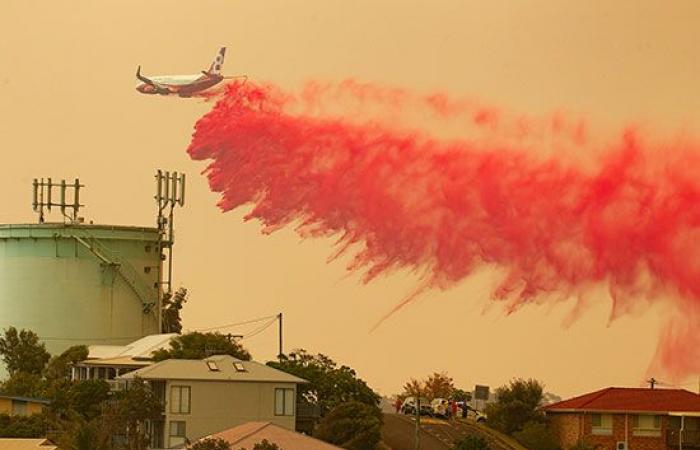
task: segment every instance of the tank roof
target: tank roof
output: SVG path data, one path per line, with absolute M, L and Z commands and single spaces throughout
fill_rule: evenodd
M 66 228 L 92 230 L 115 230 L 126 231 L 149 232 L 158 232 L 158 228 L 152 227 L 117 225 L 91 224 L 80 223 L 76 224 L 72 223 L 55 222 L 57 223 L 41 223 L 19 224 L 0 224 L 0 229 L 64 229 Z

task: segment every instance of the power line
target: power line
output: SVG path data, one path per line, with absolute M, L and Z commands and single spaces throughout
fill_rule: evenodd
M 248 339 L 257 335 L 261 333 L 275 323 L 277 319 L 277 316 L 274 316 L 272 319 L 260 327 L 243 336 L 242 340 Z
M 227 324 L 206 328 L 195 328 L 194 331 L 204 332 L 233 327 L 243 325 L 260 322 L 273 318 L 277 317 L 276 315 L 272 315 L 246 321 Z

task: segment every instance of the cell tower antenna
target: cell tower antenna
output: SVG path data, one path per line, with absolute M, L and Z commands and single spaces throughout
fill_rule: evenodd
M 79 214 L 80 208 L 85 206 L 80 201 L 80 189 L 84 187 L 76 177 L 73 183 L 68 184 L 65 179 L 55 183 L 50 177 L 48 178 L 33 179 L 33 199 L 32 203 L 33 209 L 39 216 L 39 223 L 44 223 L 46 212 L 51 212 L 52 207 L 59 207 L 63 217 L 71 223 L 79 223 L 83 221 Z M 54 189 L 58 189 L 59 201 L 54 201 Z M 72 192 L 72 198 L 69 197 Z
M 155 199 L 158 207 L 157 220 L 157 227 L 159 231 L 160 251 L 163 258 L 167 258 L 168 262 L 168 267 L 167 271 L 161 279 L 161 284 L 166 294 L 172 294 L 172 267 L 174 235 L 174 210 L 176 206 L 184 207 L 185 201 L 185 174 L 183 173 L 165 171 L 158 169 L 155 176 L 156 182 L 156 192 Z M 165 252 L 167 249 L 167 256 Z

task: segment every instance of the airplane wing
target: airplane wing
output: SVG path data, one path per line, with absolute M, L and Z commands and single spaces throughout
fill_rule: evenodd
M 139 80 L 154 87 L 158 92 L 169 93 L 170 89 L 166 86 L 156 82 L 140 74 L 140 64 L 137 69 L 136 76 Z

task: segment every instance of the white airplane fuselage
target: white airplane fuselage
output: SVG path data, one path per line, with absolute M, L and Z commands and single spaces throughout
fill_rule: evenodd
M 175 94 L 181 96 L 189 96 L 193 94 L 207 89 L 217 84 L 223 80 L 223 76 L 215 74 L 200 74 L 198 75 L 171 75 L 148 77 L 156 84 L 142 83 L 136 89 L 140 92 L 146 94 L 155 94 L 168 95 Z
M 207 89 L 221 82 L 224 78 L 221 72 L 223 62 L 226 48 L 222 47 L 217 54 L 209 69 L 198 74 L 190 75 L 171 75 L 147 77 L 141 74 L 141 67 L 137 68 L 136 77 L 143 83 L 136 87 L 137 91 L 144 94 L 177 95 L 183 97 L 187 97 L 199 92 Z

